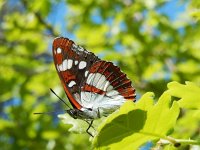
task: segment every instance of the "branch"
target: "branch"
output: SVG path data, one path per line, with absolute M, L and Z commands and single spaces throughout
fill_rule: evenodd
M 59 36 L 51 25 L 47 23 L 44 19 L 45 18 L 42 18 L 41 14 L 38 12 L 34 12 L 35 15 L 39 22 L 47 28 L 54 37 L 55 37 Z
M 52 24 L 47 23 L 43 17 L 42 16 L 40 12 L 33 12 L 33 13 L 40 23 L 46 28 L 48 28 L 46 29 L 50 31 L 48 32 L 50 32 L 52 36 L 56 37 L 59 36 L 58 34 L 51 25 Z M 28 2 L 25 0 L 20 1 L 22 2 L 23 5 L 27 10 L 28 6 Z
M 200 142 L 195 140 L 193 140 L 187 139 L 189 140 L 183 139 L 177 139 L 167 136 L 161 139 L 157 142 L 157 145 L 160 146 L 168 144 L 172 144 L 176 147 L 178 147 L 182 145 L 200 145 Z
M 189 140 L 185 139 L 176 139 L 172 137 L 168 136 L 158 135 L 160 134 L 151 133 L 140 131 L 139 133 L 147 135 L 157 137 L 161 139 L 156 143 L 160 145 L 172 144 L 176 147 L 179 147 L 181 145 L 200 145 L 200 141 L 196 140 L 192 140 L 188 139 Z

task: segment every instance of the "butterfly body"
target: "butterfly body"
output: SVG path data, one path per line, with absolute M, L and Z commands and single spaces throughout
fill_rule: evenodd
M 72 117 L 75 119 L 80 119 L 89 120 L 93 120 L 101 117 L 98 112 L 95 111 L 91 109 L 86 108 L 82 108 L 82 110 L 76 109 L 71 109 L 67 110 L 67 113 Z
M 123 72 L 120 71 L 119 67 L 115 66 L 113 63 L 101 60 L 96 56 L 92 53 L 81 47 L 77 45 L 72 41 L 66 38 L 61 37 L 54 39 L 53 46 L 53 55 L 55 66 L 66 94 L 69 100 L 73 107 L 73 109 L 66 110 L 73 118 L 77 119 L 92 120 L 106 116 L 113 112 L 121 106 L 126 100 L 130 100 L 135 101 L 135 90 L 132 86 L 130 81 Z

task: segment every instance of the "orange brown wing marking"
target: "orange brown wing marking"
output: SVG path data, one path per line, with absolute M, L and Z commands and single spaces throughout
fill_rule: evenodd
M 64 81 L 66 84 L 70 82 L 71 80 L 75 80 L 76 78 L 76 76 L 72 74 L 68 71 L 63 71 L 65 72 L 61 72 L 61 75 L 64 80 Z
M 124 98 L 128 100 L 132 100 L 135 99 L 135 95 L 136 97 L 135 93 L 135 89 L 133 90 L 132 88 L 128 88 L 126 89 L 118 89 L 119 93 L 123 96 L 124 96 Z
M 85 92 L 91 92 L 96 93 L 101 95 L 107 93 L 104 91 L 99 89 L 94 86 L 86 84 L 87 85 L 83 86 L 82 90 Z
M 61 54 L 57 54 L 55 55 L 57 62 L 58 65 L 62 64 L 62 55 Z
M 74 42 L 66 38 L 56 38 L 53 42 L 53 52 L 54 56 L 55 54 L 54 50 L 58 48 L 58 47 L 67 52 L 71 50 L 70 49 L 72 45 Z
M 68 97 L 73 104 L 77 109 L 81 109 L 82 107 L 75 99 L 66 87 L 63 82 L 61 82 Z

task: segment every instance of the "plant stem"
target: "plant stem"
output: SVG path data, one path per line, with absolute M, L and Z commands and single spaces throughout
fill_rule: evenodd
M 196 145 L 200 145 L 200 141 L 193 140 L 187 139 L 189 140 L 185 139 L 174 139 L 176 143 L 179 143 L 189 145 L 189 144 Z M 171 138 L 171 137 L 170 136 L 170 138 Z
M 200 145 L 200 141 L 193 140 L 187 139 L 189 140 L 185 139 L 176 139 L 169 136 L 165 136 L 153 133 L 151 133 L 140 131 L 141 134 L 143 134 L 151 136 L 157 137 L 166 141 L 168 141 L 168 144 L 170 144 L 170 143 L 174 145 L 180 144 L 189 145 L 189 144 L 196 145 Z M 164 143 L 167 144 L 167 142 Z

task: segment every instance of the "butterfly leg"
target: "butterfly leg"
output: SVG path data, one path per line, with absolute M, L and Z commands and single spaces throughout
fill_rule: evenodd
M 90 122 L 86 120 L 86 121 L 88 124 L 89 126 L 91 122 Z M 91 127 L 95 130 L 94 126 L 91 125 Z
M 98 107 L 98 111 L 97 114 L 100 119 L 101 115 L 100 117 L 100 111 Z
M 93 124 L 93 119 L 90 123 L 88 122 L 87 122 L 89 125 L 86 131 L 90 136 L 94 137 L 89 131 L 90 127 L 91 127 L 95 128 L 91 125 Z

